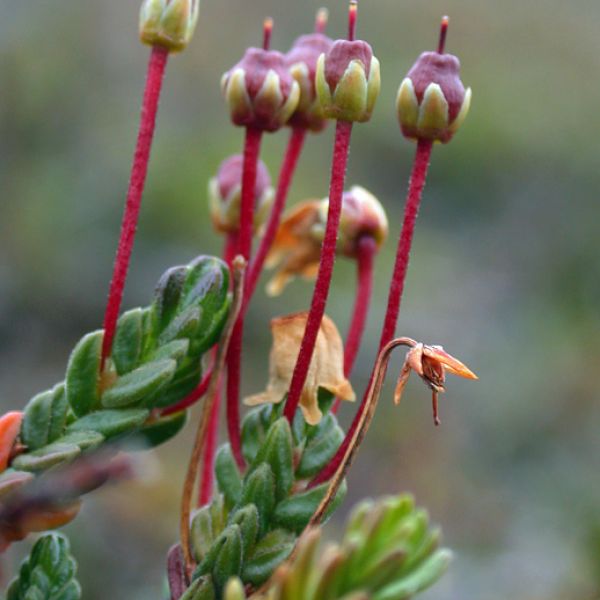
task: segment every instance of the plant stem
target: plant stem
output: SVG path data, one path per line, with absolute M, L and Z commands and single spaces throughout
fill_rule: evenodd
M 432 142 L 428 140 L 418 140 L 405 208 L 403 224 L 399 240 L 393 274 L 388 297 L 388 304 L 381 335 L 379 348 L 380 352 L 392 339 L 396 328 L 410 255 L 415 226 L 430 160 L 432 146 Z M 310 483 L 310 488 L 328 480 L 336 471 L 343 459 L 365 410 L 367 400 L 373 381 L 374 375 L 373 371 L 365 395 L 343 442 L 331 461 Z
M 244 307 L 243 311 L 247 308 L 253 295 L 264 265 L 265 260 L 270 249 L 278 229 L 285 206 L 291 184 L 306 137 L 306 129 L 294 126 L 291 133 L 280 172 L 274 201 L 266 228 L 255 256 L 250 266 L 247 280 Z
M 169 52 L 163 47 L 157 45 L 152 48 L 149 60 L 138 135 L 121 229 L 120 237 L 112 275 L 108 300 L 104 318 L 104 333 L 101 360 L 101 372 L 111 351 L 119 313 L 139 216 L 141 201 L 146 179 L 148 165 L 155 128 L 157 111 Z
M 326 306 L 332 276 L 336 253 L 337 237 L 342 207 L 342 200 L 349 147 L 352 129 L 352 122 L 338 121 L 336 129 L 336 133 L 330 183 L 328 218 L 322 247 L 320 264 L 310 309 L 304 334 L 291 382 L 288 396 L 284 410 L 284 414 L 291 424 L 297 409 L 312 357 L 317 337 Z
M 219 380 L 219 384 L 216 389 L 214 402 L 209 417 L 208 427 L 204 444 L 204 450 L 202 468 L 202 473 L 200 479 L 198 502 L 199 507 L 206 505 L 211 501 L 214 487 L 214 461 L 217 447 L 221 398 L 221 380 Z
M 259 156 L 263 131 L 248 127 L 246 133 L 242 179 L 239 240 L 237 252 L 248 262 L 250 258 L 251 252 L 254 217 L 255 189 Z M 227 429 L 232 452 L 240 468 L 244 468 L 245 464 L 241 450 L 240 401 L 241 361 L 244 321 L 244 315 L 242 310 L 234 327 L 229 349 L 227 360 Z M 242 297 L 246 298 L 246 286 Z
M 366 323 L 372 294 L 373 282 L 373 267 L 377 246 L 375 240 L 369 236 L 364 236 L 358 241 L 357 256 L 357 275 L 356 294 L 352 318 L 346 341 L 344 355 L 344 376 L 350 377 L 358 354 Z M 341 402 L 338 397 L 333 407 L 334 415 L 338 412 Z
M 229 315 L 220 340 L 206 400 L 202 408 L 202 413 L 197 429 L 184 483 L 181 503 L 180 520 L 180 534 L 181 544 L 186 564 L 187 576 L 191 576 L 194 567 L 190 544 L 190 519 L 193 493 L 208 429 L 211 412 L 219 389 L 220 379 L 225 363 L 233 327 L 239 315 L 243 296 L 245 261 L 239 256 L 233 263 L 233 299 Z

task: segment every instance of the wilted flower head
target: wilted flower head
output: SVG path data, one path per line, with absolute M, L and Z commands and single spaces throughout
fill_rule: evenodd
M 352 401 L 356 398 L 350 383 L 344 376 L 343 371 L 344 352 L 342 339 L 333 321 L 325 316 L 321 323 L 314 351 L 300 401 L 300 406 L 307 423 L 311 425 L 318 424 L 323 416 L 318 404 L 318 388 L 324 388 L 340 399 Z M 287 394 L 305 330 L 308 313 L 302 312 L 271 320 L 273 343 L 270 355 L 269 381 L 265 392 L 246 398 L 245 404 L 252 406 L 264 403 L 280 403 Z
M 372 237 L 378 248 L 382 245 L 388 235 L 388 220 L 384 209 L 376 197 L 361 186 L 354 186 L 343 194 L 342 207 L 337 247 L 339 253 L 351 258 L 357 258 L 359 240 L 364 237 Z M 329 203 L 327 198 L 320 203 L 320 216 L 323 227 L 318 230 L 324 232 L 324 226 L 326 222 Z M 313 232 L 318 233 L 315 227 Z
M 396 103 L 398 116 L 403 134 L 410 139 L 424 139 L 446 143 L 450 141 L 467 116 L 471 100 L 471 89 L 465 89 L 460 78 L 460 62 L 457 57 L 443 52 L 443 48 L 448 22 L 446 17 L 442 22 L 442 30 L 439 52 L 423 52 L 408 73 L 399 89 Z
M 394 398 L 395 404 L 399 403 L 405 386 L 411 371 L 414 370 L 432 390 L 432 396 L 434 419 L 436 425 L 440 424 L 438 413 L 438 394 L 446 391 L 444 386 L 446 372 L 465 378 L 475 380 L 479 379 L 471 370 L 458 360 L 444 351 L 441 346 L 430 346 L 415 342 L 415 346 L 408 351 L 396 387 Z
M 243 155 L 233 155 L 221 163 L 216 176 L 210 180 L 208 188 L 210 208 L 210 212 L 214 227 L 220 232 L 227 233 L 238 232 L 240 224 L 241 190 L 243 167 Z M 254 228 L 258 229 L 265 221 L 273 200 L 274 191 L 271 185 L 271 179 L 267 168 L 263 161 L 258 161 L 255 189 Z
M 160 45 L 172 52 L 176 52 L 184 50 L 191 39 L 197 24 L 199 12 L 199 0 L 144 0 L 141 7 L 139 24 L 140 38 L 143 43 L 150 45 Z
M 317 62 L 320 56 L 329 51 L 333 43 L 329 37 L 321 33 L 314 33 L 299 37 L 286 55 L 286 60 L 291 74 L 299 85 L 300 97 L 298 105 L 288 124 L 316 131 L 320 131 L 325 128 L 327 121 L 323 114 L 322 108 L 316 94 L 315 81 Z
M 329 200 L 326 198 L 322 200 L 307 200 L 296 205 L 285 217 L 281 223 L 266 262 L 268 268 L 277 267 L 277 271 L 267 286 L 267 294 L 274 296 L 279 295 L 290 280 L 297 276 L 311 279 L 317 275 L 321 256 L 321 246 L 327 221 Z M 338 253 L 351 258 L 356 258 L 359 239 L 365 236 L 371 236 L 379 247 L 387 237 L 388 223 L 384 209 L 375 197 L 362 187 L 355 186 L 343 194 L 339 234 L 337 248 Z
M 223 75 L 221 82 L 222 90 L 230 109 L 231 118 L 234 124 L 269 131 L 275 131 L 280 128 L 288 121 L 298 105 L 300 90 L 298 84 L 290 74 L 285 56 L 280 52 L 255 48 L 249 48 L 240 62 Z
M 318 97 L 326 117 L 339 120 L 365 122 L 369 120 L 373 111 L 380 89 L 380 67 L 378 59 L 374 56 L 371 46 L 365 41 L 336 40 L 332 46 L 329 52 L 320 56 L 317 64 L 316 81 L 316 86 Z

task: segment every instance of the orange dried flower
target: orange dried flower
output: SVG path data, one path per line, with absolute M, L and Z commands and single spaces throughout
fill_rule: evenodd
M 355 397 L 351 384 L 343 375 L 343 343 L 337 328 L 331 319 L 325 316 L 321 323 L 314 352 L 310 364 L 308 375 L 301 395 L 300 406 L 307 424 L 314 425 L 320 422 L 322 414 L 318 404 L 318 389 L 322 387 L 343 400 L 353 401 Z M 273 341 L 270 357 L 269 380 L 265 392 L 245 398 L 245 404 L 251 406 L 267 403 L 280 403 L 287 394 L 302 340 L 308 316 L 306 311 L 271 320 L 271 326 Z
M 438 394 L 446 391 L 444 386 L 446 372 L 468 379 L 477 380 L 477 376 L 461 362 L 449 354 L 440 346 L 431 346 L 418 343 L 409 350 L 396 385 L 394 397 L 394 403 L 399 404 L 405 386 L 410 374 L 414 370 L 432 390 L 432 400 L 434 420 L 436 426 L 440 424 L 438 412 Z
M 6 469 L 16 440 L 19 433 L 23 416 L 22 412 L 15 411 L 7 413 L 0 418 L 0 473 Z

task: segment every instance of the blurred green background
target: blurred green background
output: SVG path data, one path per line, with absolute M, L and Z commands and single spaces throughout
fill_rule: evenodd
M 396 126 L 393 103 L 397 87 L 418 53 L 435 45 L 440 15 L 452 16 L 447 50 L 461 56 L 464 82 L 474 89 L 473 111 L 450 146 L 436 147 L 417 231 L 399 333 L 444 346 L 480 374 L 480 383 L 451 380 L 442 403 L 443 426 L 436 430 L 431 423 L 429 395 L 418 380 L 412 381 L 400 408 L 392 407 L 390 386 L 350 479 L 350 495 L 327 533 L 333 538 L 351 504 L 363 497 L 410 490 L 441 526 L 456 556 L 449 573 L 423 600 L 580 600 L 600 598 L 600 414 L 597 376 L 600 359 L 599 161 L 600 105 L 600 4 L 595 0 L 560 1 L 478 0 L 364 0 L 360 7 L 358 35 L 371 42 L 382 64 L 383 89 L 373 122 L 355 127 L 347 184 L 360 183 L 375 193 L 387 208 L 392 234 L 379 259 L 373 311 L 353 383 L 362 392 L 374 357 L 413 151 Z M 80 336 L 101 324 L 133 148 L 148 51 L 136 41 L 138 0 L 0 0 L 0 409 L 21 408 L 34 393 L 62 379 L 68 353 Z M 205 187 L 222 158 L 241 149 L 242 131 L 230 126 L 219 90 L 220 74 L 236 62 L 246 46 L 258 44 L 263 16 L 275 17 L 274 47 L 286 51 L 295 36 L 311 28 L 319 1 L 205 0 L 195 39 L 188 51 L 170 61 L 124 307 L 147 303 L 161 271 L 201 253 L 219 253 L 222 241 L 210 230 Z M 148 475 L 140 481 L 108 489 L 89 497 L 81 517 L 69 527 L 87 600 L 160 598 L 166 548 L 176 539 L 177 508 L 191 434 L 189 426 L 185 434 L 148 458 Z M 257 392 L 266 381 L 270 317 L 309 306 L 311 286 L 295 281 L 278 301 L 258 292 L 246 333 L 253 345 L 244 362 L 244 393 Z M 309 141 L 289 200 L 326 195 L 332 140 L 332 128 Z M 328 312 L 345 333 L 354 289 L 353 264 L 339 260 Z M 285 133 L 266 138 L 263 156 L 275 177 L 287 137 Z M 344 35 L 346 2 L 329 2 L 331 36 Z M 13 570 L 24 549 L 22 545 L 8 553 L 3 571 Z

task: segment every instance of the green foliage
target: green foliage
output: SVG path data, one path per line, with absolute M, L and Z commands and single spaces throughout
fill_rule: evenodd
M 45 535 L 36 542 L 29 557 L 22 562 L 19 574 L 11 583 L 6 594 L 6 600 L 79 600 L 82 594 L 80 586 L 75 578 L 77 567 L 75 560 L 71 555 L 68 540 L 62 535 L 54 533 Z
M 185 413 L 150 420 L 151 409 L 169 406 L 179 401 L 197 385 L 201 376 L 201 360 L 204 353 L 218 340 L 229 310 L 229 269 L 221 260 L 210 257 L 199 257 L 188 265 L 171 268 L 159 280 L 152 305 L 146 308 L 136 308 L 123 314 L 118 322 L 112 355 L 100 375 L 100 363 L 103 332 L 98 331 L 85 335 L 76 346 L 70 357 L 64 382 L 32 398 L 25 408 L 21 431 L 21 440 L 28 450 L 12 461 L 15 468 L 27 471 L 38 472 L 72 459 L 85 449 L 96 447 L 107 440 L 137 431 L 151 445 L 160 444 L 176 434 L 185 424 Z
M 253 600 L 322 600 L 351 599 L 362 600 L 407 600 L 433 584 L 446 570 L 450 557 L 449 550 L 438 549 L 439 531 L 429 529 L 428 518 L 424 511 L 415 508 L 412 498 L 402 496 L 385 498 L 377 502 L 366 502 L 357 507 L 349 521 L 343 541 L 340 545 L 329 546 L 325 552 L 316 556 L 321 534 L 320 528 L 309 531 L 302 537 L 292 564 L 287 568 L 276 572 L 264 594 L 252 594 Z M 249 582 L 242 576 L 242 581 L 234 579 L 227 584 L 224 600 L 245 600 L 244 584 Z
M 260 586 L 289 555 L 297 542 L 298 534 L 305 528 L 327 491 L 327 484 L 306 491 L 306 468 L 299 469 L 306 452 L 311 456 L 303 464 L 310 463 L 317 471 L 328 459 L 331 452 L 314 452 L 315 446 L 322 446 L 323 438 L 330 435 L 336 436 L 339 429 L 335 417 L 331 414 L 317 427 L 307 426 L 301 417 L 295 422 L 293 433 L 287 420 L 280 416 L 281 407 L 264 406 L 249 413 L 244 420 L 242 438 L 244 455 L 248 465 L 244 473 L 240 472 L 228 444 L 221 447 L 216 458 L 216 476 L 219 494 L 211 504 L 198 510 L 193 517 L 191 527 L 192 547 L 198 566 L 194 574 L 194 583 L 201 580 L 205 590 L 211 582 L 214 598 L 221 598 L 227 581 L 234 576 L 240 577 L 245 584 Z M 333 504 L 332 511 L 342 500 L 346 491 L 343 485 Z

